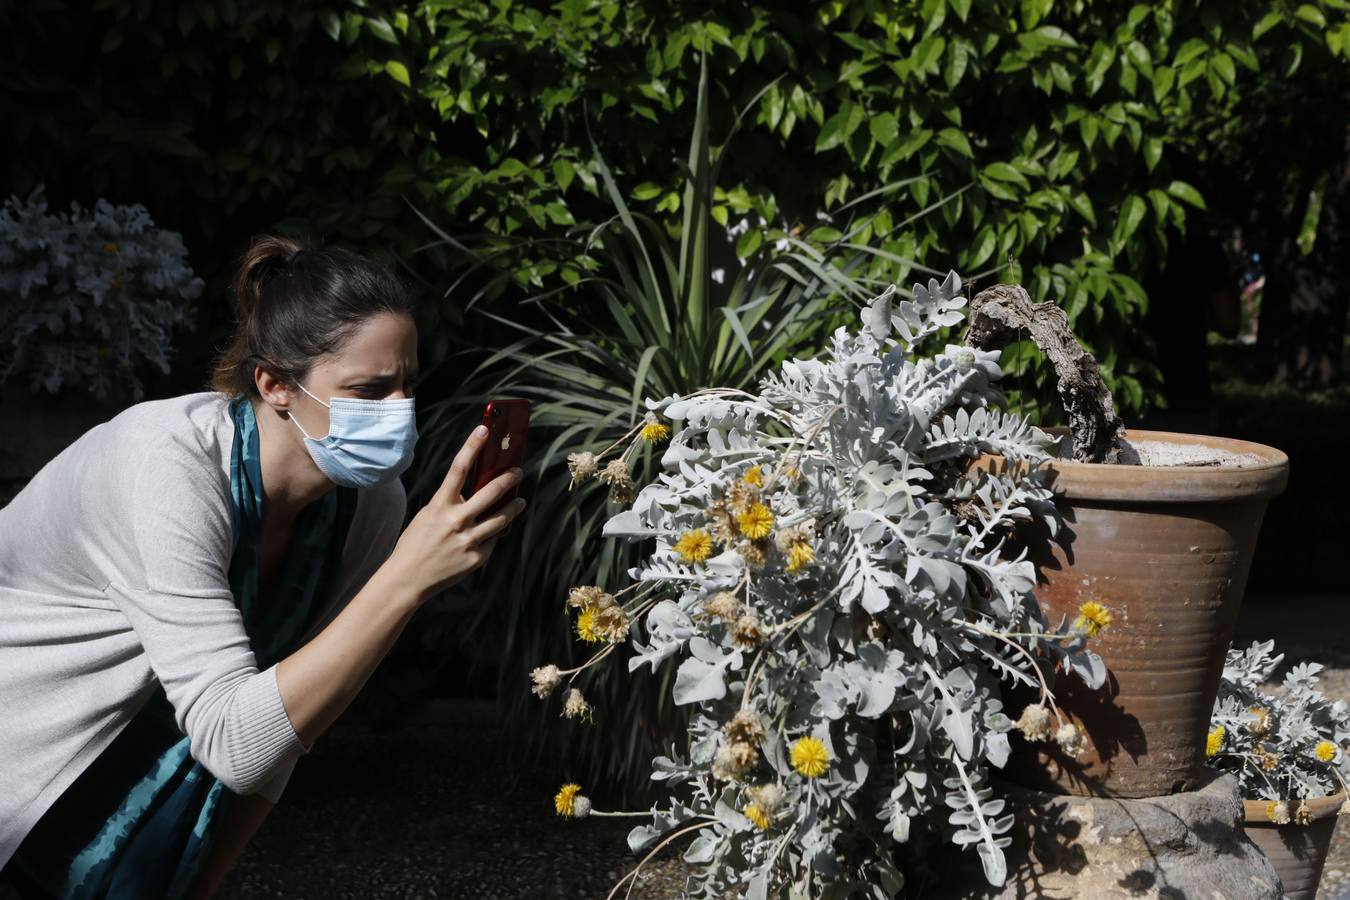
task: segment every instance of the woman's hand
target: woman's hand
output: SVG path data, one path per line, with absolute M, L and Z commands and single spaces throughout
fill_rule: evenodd
M 479 521 L 479 517 L 518 484 L 522 477 L 521 470 L 513 469 L 499 476 L 466 500 L 461 493 L 469 472 L 487 438 L 487 429 L 480 425 L 470 436 L 457 454 L 441 486 L 432 498 L 414 517 L 400 537 L 386 564 L 394 569 L 404 584 L 416 590 L 420 597 L 427 598 L 458 582 L 487 561 L 501 532 L 525 508 L 525 500 L 518 498 L 493 515 Z

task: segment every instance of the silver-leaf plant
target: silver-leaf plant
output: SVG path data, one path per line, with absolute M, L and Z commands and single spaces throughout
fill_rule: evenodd
M 201 295 L 204 284 L 187 265 L 187 253 L 180 235 L 157 227 L 142 205 L 116 206 L 100 198 L 91 210 L 73 203 L 69 212 L 50 212 L 41 187 L 24 200 L 12 196 L 0 210 L 0 383 L 21 379 L 34 391 L 56 392 L 69 388 L 103 398 L 137 401 L 144 395 L 141 376 L 148 367 L 168 373 L 176 333 L 193 325 L 192 301 Z
M 1228 650 L 1207 742 L 1207 754 L 1213 767 L 1237 775 L 1244 799 L 1267 800 L 1266 817 L 1280 824 L 1311 822 L 1307 800 L 1334 796 L 1347 791 L 1346 777 L 1350 770 L 1350 709 L 1344 701 L 1327 699 L 1318 688 L 1320 664 L 1303 662 L 1292 667 L 1276 690 L 1266 689 L 1285 656 L 1275 653 L 1273 640 Z
M 963 320 L 960 278 L 952 273 L 902 295 L 893 286 L 865 307 L 858 330 L 838 329 L 821 359 L 793 359 L 763 379 L 754 393 L 715 388 L 646 402 L 647 417 L 617 443 L 615 459 L 578 452 L 569 458 L 574 479 L 600 478 L 627 508 L 607 522 L 605 535 L 654 542 L 622 591 L 577 586 L 568 594 L 580 638 L 602 646 L 586 664 L 566 671 L 550 664 L 534 670 L 535 692 L 543 697 L 563 688 L 563 715 L 588 720 L 594 712 L 579 690 L 562 686 L 627 640 L 632 648 L 629 670 L 679 657 L 673 700 L 694 706 L 688 747 L 655 760 L 652 777 L 669 787 L 669 799 L 628 836 L 632 851 L 652 853 L 684 834 L 693 838 L 683 858 L 700 866 L 686 895 L 712 899 L 732 890 L 746 896 L 894 897 L 905 882 L 904 849 L 940 837 L 976 852 L 989 883 L 1002 884 L 1011 818 L 991 788 L 989 770 L 1007 761 L 1014 726 L 1032 740 L 1056 740 L 1070 755 L 1082 748 L 1082 733 L 1060 718 L 1045 677 L 1058 665 L 1099 687 L 1106 672 L 1086 642 L 1111 620 L 1095 602 L 1073 621 L 1047 626 L 1034 599 L 1034 564 L 1007 539 L 1025 523 L 1053 536 L 1060 525 L 1044 468 L 1054 441 L 1022 418 L 1001 410 L 999 354 L 951 345 L 930 357 L 918 352 L 921 341 Z M 636 491 L 628 462 L 643 443 L 669 440 L 657 481 Z M 599 814 L 573 783 L 554 798 L 562 816 Z M 1019 684 L 1037 700 L 1020 711 L 1004 710 L 1000 684 Z

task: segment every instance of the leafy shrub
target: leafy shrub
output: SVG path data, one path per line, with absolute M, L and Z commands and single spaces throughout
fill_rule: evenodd
M 99 398 L 140 400 L 144 389 L 139 376 L 149 367 L 168 373 L 175 334 L 192 323 L 190 303 L 202 293 L 203 283 L 186 264 L 186 250 L 179 234 L 156 228 L 144 206 L 114 206 L 101 198 L 90 211 L 73 204 L 69 213 L 50 213 L 40 188 L 23 201 L 11 196 L 0 213 L 0 349 L 0 382 L 22 378 L 32 388 L 54 393 L 64 389 L 84 390 Z
M 634 561 L 632 552 L 600 541 L 600 530 L 610 511 L 606 491 L 590 483 L 570 492 L 564 449 L 579 447 L 599 453 L 641 422 L 643 395 L 689 393 L 710 384 L 748 388 L 789 353 L 815 353 L 836 326 L 874 292 L 854 275 L 869 255 L 838 240 L 817 242 L 810 229 L 778 246 L 762 244 L 743 261 L 728 253 L 732 240 L 713 212 L 716 177 L 725 157 L 711 146 L 706 96 L 691 137 L 678 241 L 671 240 L 659 221 L 632 209 L 602 156 L 592 162 L 612 206 L 602 225 L 577 229 L 572 241 L 583 267 L 575 284 L 534 302 L 548 311 L 544 326 L 511 313 L 488 312 L 512 342 L 476 353 L 478 361 L 453 398 L 426 406 L 415 493 L 434 490 L 465 432 L 472 428 L 486 398 L 514 395 L 531 398 L 530 509 L 516 538 L 501 547 L 478 587 L 492 601 L 480 603 L 469 631 L 507 662 L 500 671 L 500 693 L 523 738 L 515 748 L 527 756 L 555 758 L 564 747 L 575 772 L 621 781 L 645 777 L 645 761 L 672 734 L 684 732 L 685 717 L 668 703 L 664 689 L 642 691 L 609 670 L 598 671 L 588 689 L 604 703 L 624 703 L 629 719 L 647 722 L 644 732 L 565 732 L 524 700 L 531 659 L 567 657 L 570 625 L 546 602 L 559 584 L 617 579 Z M 646 454 L 632 461 L 642 478 L 654 461 Z M 488 250 L 483 265 L 489 268 L 497 256 Z M 667 666 L 656 677 L 672 677 Z
M 892 854 L 938 835 L 977 852 L 990 884 L 1003 884 L 1010 821 L 988 783 L 988 769 L 1007 760 L 1012 727 L 1074 755 L 1084 747 L 1078 727 L 1059 719 L 1042 667 L 1063 666 L 1099 687 L 1106 669 L 1084 646 L 1111 618 L 1105 607 L 1086 602 L 1077 620 L 1048 629 L 1033 595 L 1036 568 L 1007 542 L 1020 523 L 1037 523 L 1055 535 L 1059 521 L 1042 464 L 1053 441 L 1021 417 L 1000 411 L 998 353 L 951 345 L 930 357 L 918 351 L 920 341 L 961 320 L 960 281 L 952 274 L 900 297 L 893 287 L 866 308 L 861 330 L 837 329 L 822 359 L 792 359 L 750 391 L 719 387 L 646 401 L 647 414 L 615 457 L 578 453 L 569 459 L 576 480 L 597 479 L 631 507 L 608 520 L 605 535 L 646 542 L 629 587 L 577 586 L 568 596 L 579 638 L 600 647 L 581 667 L 542 666 L 534 672 L 536 693 L 547 697 L 630 641 L 629 671 L 679 658 L 672 699 L 693 709 L 686 753 L 657 757 L 652 777 L 670 787 L 670 797 L 628 839 L 635 852 L 682 833 L 699 832 L 683 858 L 703 865 L 689 895 L 715 899 L 731 889 L 762 899 L 791 883 L 795 896 L 895 896 L 905 879 Z M 562 715 L 620 731 L 640 727 L 566 687 Z M 641 446 L 664 441 L 675 427 L 658 476 L 634 495 L 629 463 Z M 1001 680 L 1040 690 L 1040 700 L 1010 719 L 999 697 Z M 593 812 L 574 789 L 558 801 L 562 815 Z M 999 465 L 971 467 L 980 454 L 991 454 Z
M 729 146 L 714 209 L 721 222 L 749 216 L 752 227 L 738 238 L 741 257 L 826 214 L 836 231 L 898 258 L 942 261 L 981 280 L 1000 272 L 1025 284 L 1035 300 L 1054 299 L 1102 364 L 1122 409 L 1137 413 L 1155 376 L 1133 327 L 1148 302 L 1139 282 L 1205 201 L 1188 178 L 1210 147 L 1193 125 L 1202 114 L 1224 115 L 1257 75 L 1305 76 L 1342 63 L 1350 51 L 1350 24 L 1343 4 L 1143 3 L 1097 0 L 1068 4 L 1031 0 L 1017 4 L 952 0 L 897 4 L 860 0 L 823 4 L 678 4 L 600 0 L 555 4 L 420 4 L 397 48 L 415 92 L 460 140 L 427 163 L 427 175 L 443 187 L 444 214 L 516 240 L 518 280 L 541 288 L 577 267 L 567 247 L 531 241 L 588 218 L 603 190 L 590 148 L 593 141 L 615 172 L 630 178 L 632 201 L 673 223 L 683 204 L 681 167 L 668 151 L 691 130 L 699 55 L 708 55 L 716 125 L 763 91 L 762 101 Z M 838 212 L 848 200 L 908 178 L 900 198 L 925 208 L 939 197 L 960 193 L 938 213 L 901 228 L 888 207 Z M 1034 397 L 1054 382 L 1029 346 L 1018 343 L 1003 358 L 1012 385 Z M 1259 128 L 1240 116 L 1225 131 L 1259 141 Z M 873 272 L 875 278 L 889 263 L 877 255 Z

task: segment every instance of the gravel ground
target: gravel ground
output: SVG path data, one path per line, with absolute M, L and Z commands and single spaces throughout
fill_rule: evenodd
M 502 731 L 493 724 L 490 706 L 479 701 L 435 703 L 417 712 L 418 723 L 383 729 L 342 722 L 327 733 L 298 765 L 285 793 L 215 896 L 223 900 L 282 897 L 292 900 L 372 900 L 376 898 L 480 898 L 486 900 L 541 898 L 601 898 L 637 861 L 627 851 L 626 833 L 639 819 L 561 820 L 551 806 L 559 783 L 532 773 L 514 774 L 503 771 L 501 760 Z M 644 868 L 644 877 L 631 896 L 645 900 L 677 896 L 686 874 L 675 853 Z M 4 885 L 0 875 L 0 900 L 17 900 Z

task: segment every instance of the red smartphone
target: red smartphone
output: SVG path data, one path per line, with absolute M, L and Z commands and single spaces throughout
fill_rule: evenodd
M 475 493 L 498 476 L 513 468 L 522 468 L 530 413 L 530 401 L 523 399 L 495 399 L 490 401 L 484 411 L 483 424 L 488 430 L 487 438 L 479 453 L 472 482 L 472 493 Z M 519 488 L 513 488 L 498 503 L 480 515 L 480 519 L 489 517 L 516 498 Z M 506 534 L 511 529 L 509 524 L 501 534 Z

